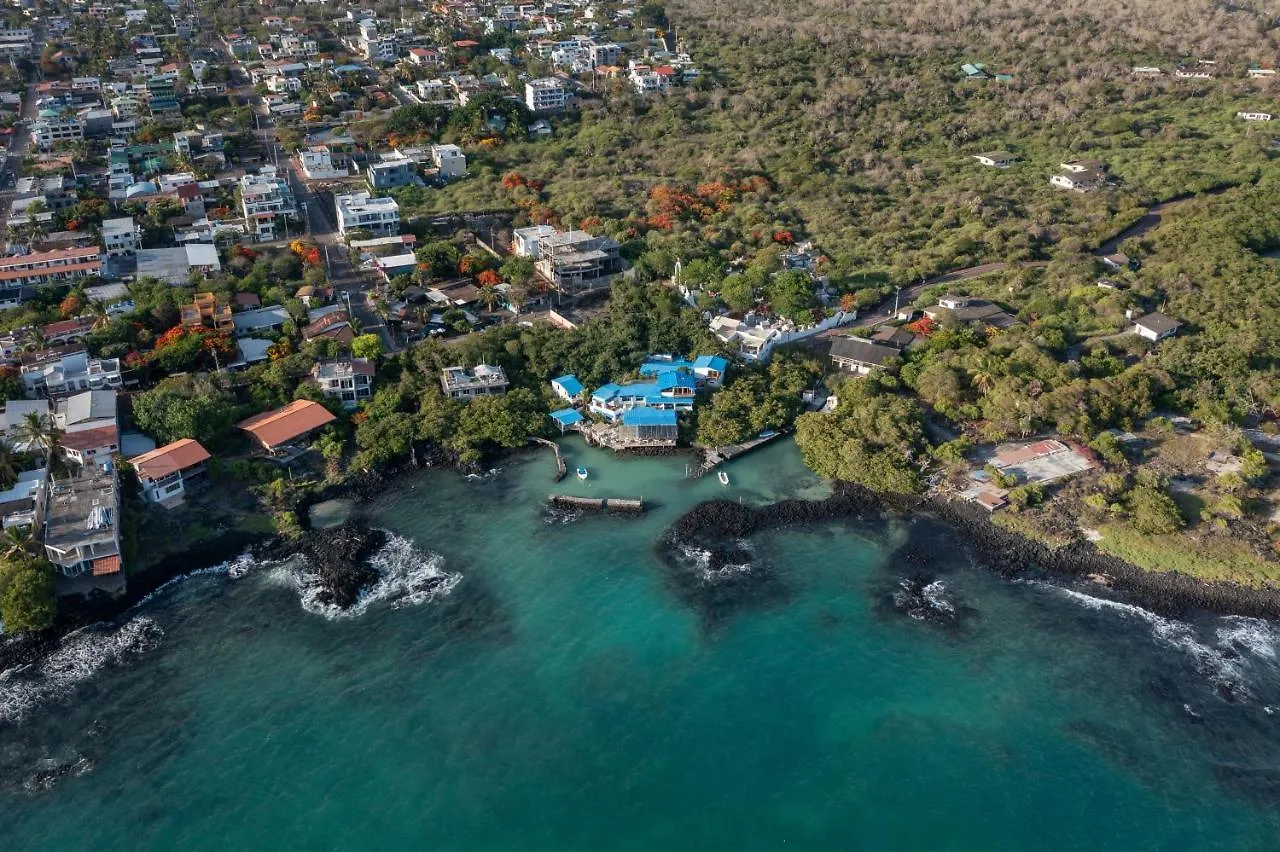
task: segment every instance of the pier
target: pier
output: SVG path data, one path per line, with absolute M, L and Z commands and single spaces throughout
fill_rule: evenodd
M 559 482 L 567 475 L 567 466 L 559 445 L 552 441 L 543 438 L 531 437 L 530 441 L 550 447 L 554 451 L 557 470 L 554 481 Z
M 551 494 L 548 499 L 554 505 L 588 510 L 639 513 L 644 511 L 643 498 L 636 499 L 622 498 L 593 498 Z
M 700 447 L 704 452 L 704 459 L 698 467 L 692 469 L 689 475 L 695 478 L 699 478 L 709 472 L 722 463 L 746 453 L 783 435 L 783 432 L 777 431 L 762 435 L 739 444 L 720 447 Z

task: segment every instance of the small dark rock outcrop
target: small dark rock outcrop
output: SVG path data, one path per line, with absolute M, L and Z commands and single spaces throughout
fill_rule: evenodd
M 320 602 L 347 609 L 357 601 L 362 591 L 376 582 L 379 576 L 378 572 L 368 564 L 369 557 L 386 542 L 385 532 L 370 528 L 356 521 L 348 521 L 338 526 L 307 532 L 297 545 L 298 552 L 305 556 L 318 575 L 321 588 Z
M 899 580 L 890 597 L 894 610 L 912 619 L 939 624 L 955 624 L 963 611 L 952 598 L 942 581 L 927 575 L 916 574 Z

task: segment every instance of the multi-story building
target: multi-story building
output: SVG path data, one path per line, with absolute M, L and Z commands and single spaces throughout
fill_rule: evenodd
M 133 256 L 138 250 L 140 246 L 139 237 L 139 229 L 135 224 L 133 216 L 103 220 L 101 227 L 104 253 L 109 257 Z
M 459 146 L 451 144 L 431 145 L 431 157 L 438 171 L 438 179 L 446 181 L 461 178 L 467 174 L 466 158 Z
M 312 369 L 312 377 L 325 395 L 340 400 L 348 408 L 354 407 L 359 402 L 372 397 L 375 368 L 367 359 L 358 358 L 317 362 Z
M 538 112 L 563 110 L 570 102 L 571 96 L 568 88 L 564 81 L 557 78 L 550 77 L 529 80 L 525 86 L 525 104 L 531 111 Z
M 64 283 L 100 274 L 101 268 L 100 249 L 94 245 L 88 247 L 64 249 L 0 258 L 0 287 L 38 286 L 47 284 Z
M 354 230 L 366 230 L 376 236 L 385 236 L 398 234 L 400 217 L 398 204 L 393 198 L 373 197 L 367 192 L 334 195 L 338 232 L 344 235 Z
M 45 555 L 60 575 L 71 578 L 88 574 L 107 583 L 118 576 L 121 589 L 124 583 L 119 527 L 120 498 L 116 472 L 110 463 L 102 465 L 85 465 L 75 477 L 49 480 L 42 529 L 42 536 Z
M 65 117 L 51 116 L 34 120 L 31 125 L 31 138 L 34 144 L 43 150 L 48 150 L 59 144 L 77 142 L 84 139 L 84 127 L 78 119 L 73 117 Z
M 439 79 L 418 80 L 415 85 L 418 99 L 424 103 L 442 106 L 458 106 L 458 92 L 451 86 Z
M 367 179 L 370 186 L 375 189 L 387 189 L 407 185 L 413 182 L 417 174 L 416 162 L 408 157 L 392 155 L 385 155 L 384 160 L 369 165 L 366 170 Z
M 620 245 L 610 237 L 595 237 L 585 231 L 570 231 L 540 237 L 537 242 L 539 255 L 534 268 L 545 280 L 561 290 L 588 289 L 607 282 L 608 277 L 621 271 Z
M 245 175 L 241 178 L 239 187 L 243 215 L 252 234 L 260 241 L 269 241 L 277 238 L 277 229 L 283 222 L 297 217 L 298 211 L 291 188 L 286 180 L 277 176 L 273 167 L 263 167 L 258 175 Z
M 181 503 L 185 490 L 185 481 L 205 471 L 205 462 L 212 458 L 202 445 L 191 439 L 181 439 L 129 460 L 137 474 L 140 488 L 144 499 L 170 508 Z
M 480 396 L 499 395 L 505 394 L 508 384 L 503 367 L 481 364 L 471 370 L 460 366 L 446 368 L 442 371 L 441 382 L 445 395 L 454 399 L 468 399 Z
M 194 293 L 193 303 L 181 305 L 180 310 L 180 317 L 182 325 L 190 327 L 208 327 L 217 330 L 233 331 L 235 326 L 230 305 L 224 304 L 219 305 L 213 292 Z
M 122 382 L 119 359 L 92 359 L 83 351 L 58 355 L 22 367 L 22 378 L 27 396 L 32 397 L 42 396 L 57 397 L 85 390 L 99 390 L 122 387 Z

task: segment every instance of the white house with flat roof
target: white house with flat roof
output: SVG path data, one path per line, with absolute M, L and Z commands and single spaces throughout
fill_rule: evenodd
M 373 197 L 367 192 L 359 192 L 334 196 L 338 233 L 345 235 L 351 231 L 366 230 L 375 235 L 385 236 L 398 234 L 400 220 L 398 204 L 393 198 Z
M 133 217 L 123 217 L 103 220 L 101 227 L 104 253 L 110 257 L 133 256 L 140 247 L 139 240 L 139 229 L 135 224 Z
M 467 167 L 466 158 L 459 146 L 451 144 L 431 145 L 431 158 L 438 171 L 438 177 L 442 180 L 451 180 L 463 177 L 467 174 Z

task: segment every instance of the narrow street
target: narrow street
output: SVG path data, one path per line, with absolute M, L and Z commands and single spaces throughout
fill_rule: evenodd
M 257 133 L 265 162 L 275 163 L 289 182 L 302 215 L 307 235 L 315 241 L 325 259 L 327 273 L 336 298 L 345 301 L 363 333 L 377 333 L 382 340 L 384 352 L 394 352 L 398 347 L 386 324 L 374 309 L 377 285 L 374 275 L 357 269 L 350 261 L 347 247 L 338 232 L 331 200 L 327 193 L 319 193 L 300 177 L 291 152 L 284 151 L 279 144 L 277 131 L 270 117 L 259 116 Z

